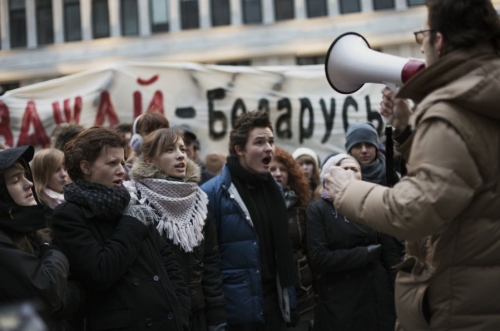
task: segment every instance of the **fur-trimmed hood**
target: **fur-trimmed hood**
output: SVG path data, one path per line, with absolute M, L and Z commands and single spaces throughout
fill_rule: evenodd
M 154 164 L 145 162 L 142 157 L 136 157 L 133 165 L 131 170 L 129 174 L 130 178 L 136 181 L 140 179 L 146 178 L 167 179 L 170 177 L 167 174 L 163 173 L 159 167 Z M 186 159 L 186 175 L 183 179 L 184 182 L 194 182 L 198 183 L 201 178 L 201 170 L 199 166 L 193 161 L 189 159 Z

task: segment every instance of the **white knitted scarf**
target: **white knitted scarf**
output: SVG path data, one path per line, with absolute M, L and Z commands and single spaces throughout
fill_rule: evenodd
M 137 181 L 137 188 L 141 195 L 141 202 L 145 201 L 148 205 L 152 206 L 159 216 L 157 228 L 160 234 L 166 233 L 167 237 L 182 248 L 185 252 L 190 252 L 202 242 L 203 238 L 203 229 L 208 212 L 208 196 L 198 186 L 196 182 L 180 182 L 161 179 L 144 178 Z

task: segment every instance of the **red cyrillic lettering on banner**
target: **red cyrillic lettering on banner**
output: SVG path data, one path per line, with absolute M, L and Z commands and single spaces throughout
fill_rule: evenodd
M 118 117 L 114 109 L 114 107 L 111 101 L 110 95 L 108 91 L 103 91 L 100 97 L 100 101 L 94 124 L 94 125 L 98 126 L 102 126 L 105 122 L 105 118 L 108 116 L 109 126 L 112 127 L 119 123 Z
M 60 109 L 60 107 L 59 102 L 53 102 L 52 104 L 53 112 L 53 116 L 55 124 L 58 125 L 64 123 Z
M 0 102 L 0 120 L 1 118 L 0 127 L 0 136 L 3 136 L 5 140 L 5 145 L 12 147 L 13 147 L 13 136 L 12 132 L 10 128 L 10 115 L 8 107 L 2 102 Z
M 145 86 L 150 85 L 154 83 L 159 79 L 159 75 L 155 75 L 151 77 L 152 78 L 146 80 L 141 78 L 138 78 L 137 81 L 138 84 L 141 85 Z
M 39 117 L 37 112 L 35 103 L 33 101 L 29 101 L 26 108 L 22 121 L 21 129 L 17 146 L 31 145 L 36 146 L 41 146 L 42 148 L 46 148 L 50 146 L 50 141 L 47 135 Z M 33 126 L 33 133 L 29 134 L 32 124 Z
M 75 99 L 73 115 L 70 106 L 70 99 L 66 99 L 63 101 L 64 107 L 64 111 L 65 119 L 62 118 L 59 102 L 53 102 L 52 106 L 53 110 L 54 121 L 57 125 L 63 123 L 72 123 L 79 124 L 80 117 L 82 109 L 82 98 L 78 96 Z
M 155 93 L 146 111 L 149 113 L 154 112 L 158 112 L 164 115 L 164 107 L 163 96 L 162 92 L 158 90 Z M 133 95 L 134 103 L 134 118 L 142 114 L 142 93 L 139 91 L 135 91 Z
M 136 90 L 133 94 L 134 105 L 134 109 L 133 120 L 142 114 L 142 96 L 141 92 L 137 91 Z
M 164 114 L 163 95 L 161 91 L 156 91 L 147 110 L 147 112 L 159 112 L 162 114 Z

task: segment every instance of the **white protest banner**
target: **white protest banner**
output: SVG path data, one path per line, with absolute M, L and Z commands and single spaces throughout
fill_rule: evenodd
M 322 158 L 331 153 L 344 151 L 344 135 L 349 123 L 370 120 L 381 133 L 384 126 L 378 111 L 383 85 L 367 84 L 353 95 L 340 95 L 327 84 L 323 66 L 259 67 L 239 67 L 208 65 L 188 63 L 124 63 L 105 68 L 81 73 L 13 90 L 0 97 L 0 142 L 12 147 L 30 144 L 40 148 L 50 147 L 50 133 L 58 123 L 75 122 L 87 127 L 98 125 L 112 127 L 120 123 L 132 123 L 134 118 L 149 110 L 161 111 L 173 125 L 187 124 L 200 139 L 202 155 L 213 151 L 227 153 L 229 133 L 237 117 L 245 112 L 257 109 L 269 110 L 274 127 L 276 144 L 291 152 L 301 146 L 312 148 Z

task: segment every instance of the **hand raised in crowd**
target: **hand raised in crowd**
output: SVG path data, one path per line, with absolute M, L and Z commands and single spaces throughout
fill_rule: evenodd
M 395 99 L 396 93 L 387 87 L 385 87 L 381 92 L 383 96 L 380 105 L 381 107 L 379 111 L 382 116 L 389 119 L 388 124 L 392 125 L 395 129 L 403 131 L 408 124 L 409 124 L 409 120 L 413 112 L 408 101 L 409 100 L 396 98 Z
M 332 166 L 329 170 L 325 177 L 324 184 L 329 196 L 334 200 L 337 194 L 352 181 L 356 179 L 353 170 L 346 170 L 338 166 Z
M 37 241 L 39 245 L 48 244 L 46 243 L 51 244 L 53 238 L 53 234 L 51 229 L 47 228 L 43 228 L 35 232 L 35 236 Z

